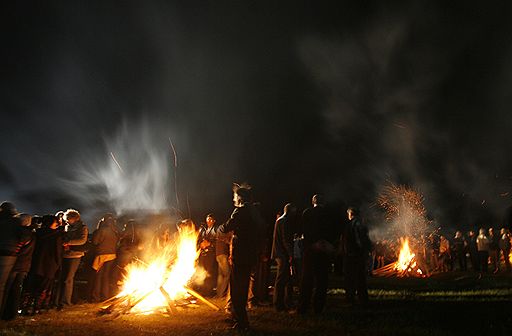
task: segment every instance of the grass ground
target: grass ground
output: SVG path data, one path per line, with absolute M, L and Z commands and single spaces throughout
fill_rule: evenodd
M 437 275 L 427 279 L 370 278 L 369 282 L 371 303 L 366 309 L 359 307 L 349 307 L 344 304 L 339 278 L 333 276 L 326 312 L 320 316 L 300 316 L 274 312 L 271 307 L 258 307 L 251 311 L 249 316 L 253 335 L 491 335 L 512 335 L 512 277 L 506 275 L 485 277 L 481 279 L 469 274 L 450 273 Z M 227 316 L 222 312 L 216 312 L 203 305 L 182 309 L 175 315 L 162 314 L 142 315 L 127 314 L 118 316 L 98 314 L 99 306 L 92 304 L 80 304 L 60 312 L 54 311 L 31 317 L 23 317 L 7 322 L 0 322 L 0 335 L 106 335 L 110 336 L 153 335 L 234 335 L 225 321 Z M 222 302 L 214 301 L 217 305 L 222 306 Z

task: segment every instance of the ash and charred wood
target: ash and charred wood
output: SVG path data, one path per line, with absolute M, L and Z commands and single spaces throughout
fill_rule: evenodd
M 162 294 L 165 298 L 168 304 L 169 310 L 168 308 L 169 313 L 174 314 L 175 314 L 178 312 L 175 305 L 175 301 L 171 298 L 168 292 L 162 287 L 161 285 L 160 290 Z
M 137 305 L 149 296 L 154 291 L 149 291 L 151 292 L 148 292 L 136 300 L 134 301 L 129 303 L 127 307 L 123 310 L 123 313 L 127 313 Z
M 107 300 L 103 303 L 109 303 L 111 304 L 104 308 L 100 308 L 100 313 L 106 314 L 110 314 L 117 306 L 127 300 L 129 300 L 132 293 L 117 297 L 115 297 Z
M 195 291 L 190 288 L 185 286 L 185 290 L 191 295 L 195 297 L 216 311 L 219 311 L 220 309 L 219 307 L 212 303 L 201 295 Z

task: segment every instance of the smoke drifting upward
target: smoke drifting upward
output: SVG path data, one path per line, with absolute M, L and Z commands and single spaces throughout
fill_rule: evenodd
M 494 28 L 488 18 L 478 18 L 477 28 L 471 18 L 475 13 L 464 13 L 464 18 L 456 22 L 449 19 L 453 13 L 429 3 L 381 8 L 367 17 L 365 24 L 347 27 L 343 34 L 309 34 L 300 40 L 298 48 L 301 59 L 325 100 L 322 114 L 330 137 L 330 157 L 345 157 L 344 176 L 331 182 L 331 194 L 340 193 L 354 199 L 364 199 L 366 204 L 373 204 L 386 180 L 407 185 L 424 194 L 428 214 L 447 226 L 473 225 L 487 216 L 487 225 L 498 222 L 510 200 L 502 190 L 510 188 L 510 180 L 493 181 L 495 173 L 505 168 L 501 158 L 482 146 L 482 142 L 493 143 L 496 151 L 500 141 L 494 130 L 510 128 L 496 121 L 503 119 L 500 111 L 491 109 L 484 116 L 478 105 L 488 105 L 491 93 L 478 76 L 486 77 L 490 74 L 476 74 L 472 63 L 477 63 L 489 72 L 494 71 L 493 60 L 489 54 L 479 51 L 461 64 L 469 48 L 500 48 L 495 43 L 503 38 L 502 31 Z M 467 125 L 485 118 L 482 126 L 496 138 L 495 143 Z M 471 88 L 482 91 L 469 98 L 461 83 L 466 80 L 471 80 Z M 478 35 L 480 30 L 488 31 L 493 38 Z M 500 88 L 506 83 L 496 83 Z
M 93 205 L 104 204 L 115 210 L 119 214 L 129 211 L 139 210 L 152 211 L 161 211 L 170 207 L 169 199 L 170 189 L 169 173 L 171 168 L 169 154 L 165 147 L 165 138 L 161 139 L 152 133 L 148 123 L 143 123 L 137 126 L 124 123 L 114 135 L 105 138 L 104 152 L 93 153 L 88 157 L 87 162 L 81 162 L 75 171 L 76 181 L 66 181 L 66 190 L 80 190 L 77 194 L 84 204 Z

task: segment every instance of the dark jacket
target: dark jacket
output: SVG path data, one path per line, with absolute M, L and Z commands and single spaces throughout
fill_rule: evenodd
M 119 240 L 119 234 L 115 231 L 111 225 L 104 225 L 98 229 L 94 231 L 92 238 L 92 244 L 95 245 L 95 249 L 96 255 L 116 254 L 117 245 Z
M 88 232 L 87 226 L 81 221 L 79 221 L 71 225 L 68 225 L 63 239 L 66 244 L 71 245 L 65 249 L 63 257 L 66 258 L 80 258 L 85 254 L 83 249 L 83 245 L 87 242 Z
M 291 218 L 286 214 L 282 215 L 284 216 L 279 217 L 276 221 L 274 228 L 272 249 L 271 254 L 271 259 L 281 258 L 288 259 L 293 256 L 293 236 Z
M 19 272 L 28 273 L 31 267 L 32 258 L 35 247 L 36 241 L 36 236 L 32 229 L 28 227 L 22 227 L 22 232 L 23 230 L 22 237 L 28 237 L 28 241 L 23 241 L 25 242 L 20 243 L 20 247 L 18 250 L 18 255 L 14 266 L 11 272 Z
M 0 213 L 0 255 L 5 256 L 16 256 L 20 247 L 20 243 L 22 239 L 21 234 L 21 224 L 19 218 L 14 216 L 13 214 L 5 213 Z
M 255 205 L 249 203 L 245 203 L 240 207 L 235 208 L 230 218 L 226 223 L 222 224 L 218 227 L 218 231 L 222 233 L 233 231 L 232 248 L 232 261 L 236 264 L 252 265 L 256 263 L 258 257 L 261 251 L 264 237 L 264 222 L 259 211 Z
M 53 230 L 49 228 L 41 228 L 36 233 L 36 242 L 32 259 L 31 273 L 41 276 L 45 278 L 53 279 L 58 269 L 60 268 L 63 254 L 63 232 L 57 229 Z
M 368 232 L 367 228 L 358 217 L 354 217 L 350 222 L 346 224 L 341 235 L 340 239 L 339 252 L 344 256 L 363 256 L 368 254 L 372 249 L 372 244 Z
M 302 217 L 303 224 L 304 246 L 305 249 L 309 249 L 313 245 L 321 241 L 325 241 L 334 244 L 337 237 L 335 234 L 335 227 L 331 218 L 326 208 L 322 204 L 314 207 L 304 210 Z

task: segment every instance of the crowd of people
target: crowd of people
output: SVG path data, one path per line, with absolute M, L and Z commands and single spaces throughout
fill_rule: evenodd
M 204 296 L 222 298 L 226 303 L 225 309 L 233 315 L 234 328 L 248 329 L 247 309 L 253 305 L 272 304 L 278 312 L 292 310 L 298 314 L 321 313 L 325 305 L 328 279 L 333 258 L 337 254 L 343 254 L 346 259 L 344 272 L 346 276 L 347 298 L 354 303 L 356 293 L 363 304 L 367 301 L 365 267 L 371 246 L 367 230 L 360 218 L 357 208 L 349 208 L 347 224 L 340 234 L 340 225 L 333 220 L 325 206 L 321 195 L 312 196 L 312 206 L 301 214 L 293 203 L 286 204 L 275 223 L 266 223 L 260 212 L 258 204 L 253 202 L 251 187 L 236 185 L 233 191 L 234 211 L 227 221 L 219 224 L 213 213 L 207 214 L 205 223 L 199 227 L 197 246 L 199 252 L 198 265 L 206 271 L 206 278 L 194 288 Z M 86 279 L 85 299 L 90 302 L 100 302 L 115 295 L 126 271 L 126 266 L 140 258 L 144 239 L 140 224 L 130 219 L 120 229 L 114 214 L 105 214 L 99 221 L 95 230 L 90 234 L 78 211 L 71 209 L 40 217 L 18 212 L 11 202 L 3 202 L 0 208 L 0 287 L 1 317 L 10 320 L 20 314 L 36 314 L 49 309 L 62 309 L 74 303 L 75 278 L 78 270 Z M 169 228 L 157 231 L 155 243 L 159 246 L 172 239 Z M 277 266 L 273 297 L 268 293 L 272 260 Z
M 424 243 L 417 247 L 417 253 L 422 265 L 429 274 L 441 272 L 458 271 L 473 271 L 481 276 L 486 273 L 511 272 L 511 256 L 512 236 L 507 228 L 501 228 L 498 235 L 493 227 L 488 229 L 480 228 L 478 232 L 471 230 L 464 234 L 460 231 L 456 231 L 452 238 L 442 233 L 437 230 L 422 239 Z M 401 240 L 382 239 L 375 242 L 369 267 L 369 272 L 397 260 L 402 244 Z

